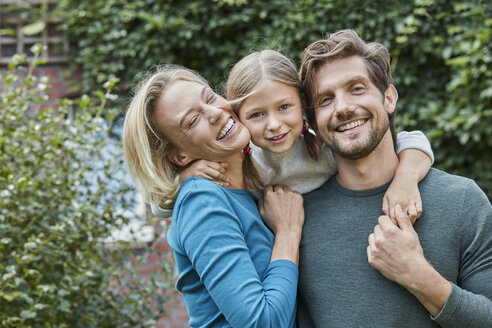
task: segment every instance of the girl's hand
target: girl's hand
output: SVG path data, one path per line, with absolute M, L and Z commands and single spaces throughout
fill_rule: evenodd
M 300 193 L 292 191 L 289 187 L 279 186 L 274 186 L 268 185 L 264 191 L 264 197 L 259 200 L 259 212 L 265 222 L 268 226 L 276 235 L 280 233 L 291 233 L 300 235 L 304 221 L 303 197 Z
M 384 214 L 390 217 L 395 223 L 396 217 L 396 206 L 400 205 L 403 210 L 409 217 L 413 224 L 422 214 L 422 203 L 418 186 L 418 181 L 415 179 L 408 179 L 404 176 L 396 176 L 396 174 L 387 191 L 383 198 L 382 210 Z
M 383 199 L 382 209 L 383 213 L 390 217 L 395 223 L 396 217 L 396 205 L 400 205 L 405 213 L 408 215 L 413 223 L 422 215 L 422 202 L 417 184 L 426 176 L 430 169 L 431 165 L 431 158 L 425 152 L 412 148 L 401 151 L 398 155 L 399 159 L 399 163 L 392 182 L 387 191 Z
M 188 178 L 192 176 L 205 178 L 214 182 L 224 187 L 228 187 L 230 184 L 229 178 L 225 175 L 228 164 L 226 163 L 220 163 L 211 161 L 203 160 L 197 160 L 184 169 L 179 172 L 180 182 L 184 182 Z

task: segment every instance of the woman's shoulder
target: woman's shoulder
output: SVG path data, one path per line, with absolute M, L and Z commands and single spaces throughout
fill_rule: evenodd
M 245 197 L 244 195 L 251 197 L 253 197 L 250 192 L 240 189 L 228 189 L 223 187 L 216 183 L 204 178 L 196 177 L 190 177 L 182 183 L 175 203 L 175 207 L 192 202 L 195 203 L 199 202 L 203 204 L 212 203 L 228 203 L 239 197 Z
M 212 191 L 219 191 L 224 188 L 216 183 L 204 178 L 198 177 L 190 177 L 184 181 L 181 185 L 179 193 L 186 192 Z

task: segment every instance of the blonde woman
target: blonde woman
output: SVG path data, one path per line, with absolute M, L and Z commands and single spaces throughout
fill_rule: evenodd
M 141 83 L 125 117 L 123 140 L 126 159 L 133 179 L 147 201 L 165 208 L 173 208 L 173 218 L 167 237 L 175 255 L 179 276 L 176 286 L 184 295 L 192 327 L 294 327 L 298 270 L 298 251 L 304 216 L 302 196 L 283 187 L 267 187 L 264 198 L 256 206 L 255 197 L 247 190 L 259 187 L 259 182 L 248 155 L 240 152 L 250 142 L 250 134 L 233 112 L 225 99 L 216 94 L 198 74 L 182 67 L 168 66 L 160 69 Z M 226 163 L 229 182 L 228 189 L 206 179 L 191 177 L 179 186 L 178 170 L 199 159 Z M 262 217 L 271 229 L 263 224 Z

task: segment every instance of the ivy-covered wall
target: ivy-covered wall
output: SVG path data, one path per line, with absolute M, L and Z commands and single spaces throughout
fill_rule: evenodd
M 127 94 L 139 73 L 157 64 L 171 63 L 183 65 L 197 70 L 217 86 L 224 81 L 230 66 L 251 51 L 268 47 L 283 50 L 298 62 L 304 48 L 327 33 L 346 28 L 354 28 L 364 39 L 381 41 L 391 50 L 394 75 L 400 96 L 397 122 L 400 129 L 421 129 L 430 138 L 436 155 L 435 167 L 473 178 L 492 197 L 492 134 L 490 128 L 492 121 L 492 3 L 484 0 L 421 0 L 409 1 L 389 0 L 367 1 L 345 0 L 301 0 L 297 1 L 225 0 L 218 1 L 200 0 L 138 0 L 130 2 L 124 0 L 82 1 L 62 1 L 61 6 L 66 29 L 77 50 L 73 57 L 76 63 L 82 65 L 85 89 L 95 89 L 112 74 L 121 78 L 122 91 Z

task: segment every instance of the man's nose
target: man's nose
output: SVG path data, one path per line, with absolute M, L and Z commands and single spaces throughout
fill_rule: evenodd
M 348 111 L 353 111 L 355 107 L 353 105 L 350 100 L 348 96 L 344 95 L 338 95 L 335 99 L 334 110 L 335 108 L 335 113 L 336 115 L 344 113 Z

